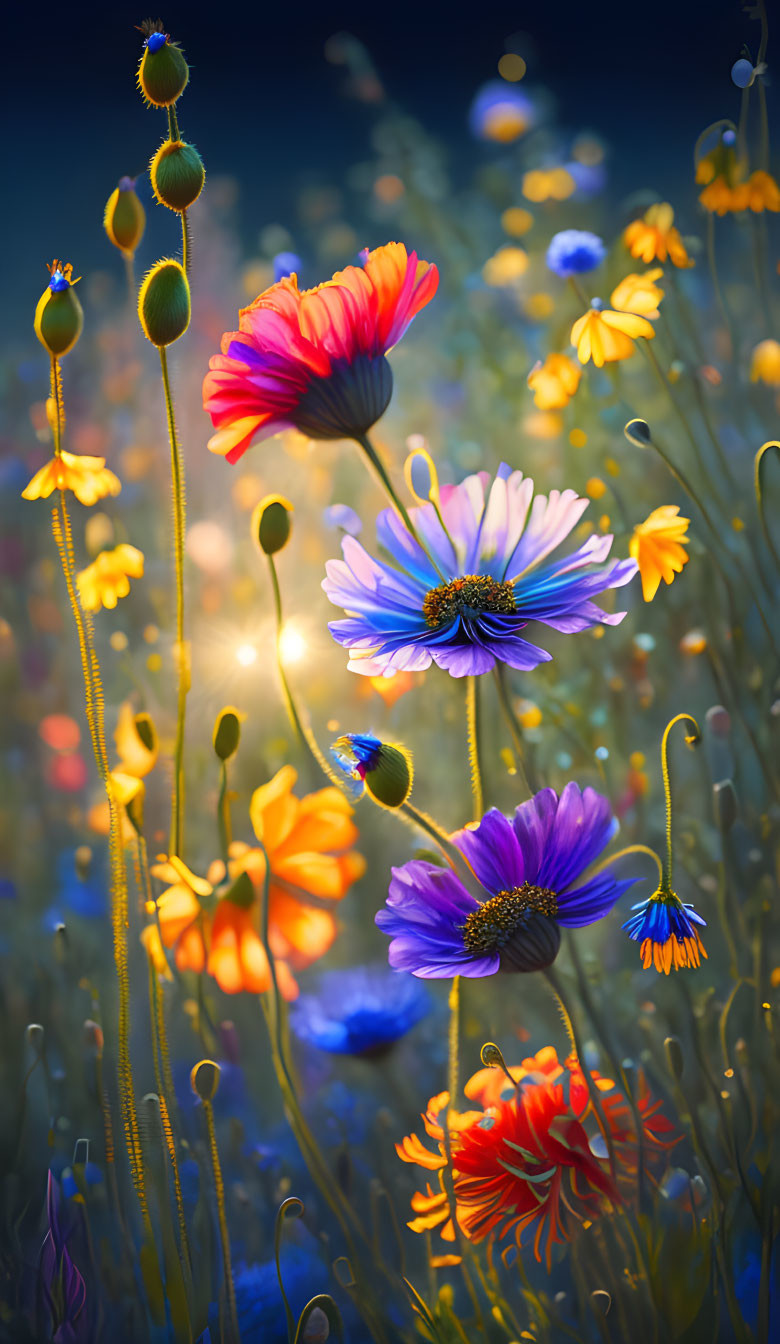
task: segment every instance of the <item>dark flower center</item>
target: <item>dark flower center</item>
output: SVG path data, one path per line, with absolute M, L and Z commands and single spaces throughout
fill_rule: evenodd
M 560 931 L 556 922 L 558 904 L 556 892 L 524 882 L 522 886 L 500 892 L 483 903 L 469 914 L 462 928 L 464 948 L 476 957 L 499 954 L 501 971 L 524 972 L 542 969 L 552 964 L 560 947 Z
M 428 628 L 437 629 L 452 622 L 460 615 L 479 615 L 484 613 L 513 614 L 518 610 L 513 583 L 496 580 L 488 576 L 476 575 L 465 575 L 428 591 L 423 602 L 423 612 Z

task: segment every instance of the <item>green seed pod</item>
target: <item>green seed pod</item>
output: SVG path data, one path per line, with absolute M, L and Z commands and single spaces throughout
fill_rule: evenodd
M 138 86 L 147 104 L 159 107 L 168 107 L 175 103 L 186 87 L 189 77 L 189 68 L 178 45 L 170 41 L 169 35 L 161 31 L 159 22 L 147 21 L 140 27 L 146 38 L 137 78 Z
M 73 348 L 78 340 L 83 326 L 83 310 L 72 287 L 78 282 L 71 279 L 73 269 L 71 263 L 61 266 L 56 258 L 48 268 L 51 276 L 50 282 L 37 304 L 34 322 L 35 333 L 41 343 L 51 356 L 61 358 Z
M 156 754 L 158 750 L 158 739 L 156 729 L 153 720 L 148 712 L 142 711 L 135 715 L 133 721 L 136 732 L 143 746 L 150 752 Z
M 413 776 L 413 768 L 410 755 L 402 747 L 383 743 L 378 751 L 375 764 L 366 771 L 364 778 L 366 789 L 375 801 L 387 808 L 398 808 L 405 802 L 411 791 Z
M 135 179 L 126 176 L 121 178 L 118 185 L 109 198 L 104 211 L 104 227 L 109 239 L 125 256 L 133 257 L 145 230 L 146 218 L 145 210 L 135 190 Z
M 679 1039 L 675 1036 L 669 1036 L 664 1041 L 664 1047 L 666 1054 L 668 1066 L 672 1075 L 678 1083 L 681 1080 L 684 1068 L 684 1062 L 682 1048 Z
M 713 800 L 716 823 L 721 831 L 730 831 L 738 817 L 738 805 L 735 787 L 731 778 L 716 782 L 713 786 Z
M 189 326 L 191 311 L 190 288 L 183 268 L 178 261 L 168 258 L 158 262 L 147 274 L 141 286 L 138 302 L 138 314 L 145 336 L 158 348 L 172 344 L 184 334 Z
M 191 1087 L 194 1093 L 204 1102 L 212 1101 L 217 1092 L 221 1070 L 218 1064 L 210 1060 L 202 1060 L 193 1067 L 190 1077 Z
M 238 749 L 240 738 L 240 723 L 241 717 L 238 711 L 232 707 L 226 706 L 219 714 L 216 721 L 213 738 L 214 749 L 217 756 L 223 762 L 228 760 Z
M 167 139 L 160 147 L 150 162 L 150 174 L 153 190 L 159 203 L 177 212 L 182 212 L 192 205 L 201 193 L 205 179 L 205 168 L 195 147 L 182 141 Z
M 270 556 L 282 550 L 289 539 L 291 532 L 291 518 L 293 507 L 289 500 L 279 495 L 268 495 L 257 504 L 253 512 L 251 522 L 251 531 L 263 553 Z

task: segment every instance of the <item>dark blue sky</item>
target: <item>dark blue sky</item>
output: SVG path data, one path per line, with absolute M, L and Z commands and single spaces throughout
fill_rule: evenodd
M 619 0 L 460 3 L 305 4 L 170 4 L 161 10 L 168 32 L 181 41 L 192 66 L 191 86 L 181 107 L 186 136 L 196 142 L 210 171 L 237 175 L 242 184 L 242 216 L 249 241 L 267 221 L 283 219 L 297 185 L 312 170 L 335 182 L 349 165 L 368 154 L 367 123 L 361 106 L 341 95 L 342 72 L 323 58 L 324 43 L 335 31 L 350 30 L 369 46 L 389 93 L 438 135 L 470 155 L 465 113 L 479 82 L 494 76 L 507 36 L 521 29 L 533 35 L 537 54 L 528 76 L 552 90 L 563 125 L 596 129 L 612 142 L 620 191 L 660 182 L 667 188 L 689 170 L 692 145 L 699 131 L 717 116 L 736 115 L 739 100 L 728 73 L 745 40 L 756 46 L 759 26 L 744 15 L 738 0 L 661 0 L 641 6 Z M 158 115 L 143 110 L 133 82 L 142 39 L 134 30 L 147 10 L 124 4 L 80 5 L 52 26 L 44 9 L 21 8 L 4 25 L 3 119 L 4 133 L 4 339 L 29 323 L 50 256 L 104 256 L 99 211 L 120 174 L 144 169 L 160 129 Z

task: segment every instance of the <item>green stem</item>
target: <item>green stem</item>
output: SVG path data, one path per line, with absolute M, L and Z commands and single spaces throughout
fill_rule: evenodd
M 534 790 L 531 785 L 525 760 L 525 751 L 521 729 L 514 712 L 506 683 L 506 675 L 504 665 L 497 662 L 494 668 L 494 677 L 496 684 L 499 704 L 510 734 L 515 749 L 517 761 L 517 767 L 524 790 L 529 798 L 533 796 Z
M 663 735 L 661 746 L 661 757 L 662 773 L 665 801 L 665 818 L 666 854 L 662 872 L 661 889 L 665 891 L 671 891 L 673 860 L 672 827 L 672 806 L 670 776 L 668 762 L 668 740 L 671 730 L 678 722 L 685 721 L 693 725 L 694 732 L 692 736 L 686 735 L 686 743 L 690 746 L 695 746 L 701 739 L 701 733 L 697 722 L 690 714 L 682 713 L 672 718 L 667 725 Z
M 434 842 L 441 851 L 450 866 L 473 896 L 480 902 L 486 899 L 487 893 L 481 885 L 463 855 L 452 842 L 447 834 L 434 820 L 407 801 L 395 810 L 410 824 L 426 833 Z
M 468 675 L 466 689 L 467 738 L 473 808 L 473 820 L 478 823 L 483 816 L 484 806 L 479 741 L 479 728 L 478 677 Z
M 769 449 L 776 449 L 780 454 L 780 441 L 768 441 L 757 452 L 754 461 L 754 487 L 759 520 L 764 540 L 778 570 L 780 571 L 780 556 L 772 538 L 767 522 L 765 512 L 762 486 L 763 464 L 765 456 Z
M 571 1011 L 567 1004 L 559 977 L 551 966 L 542 971 L 558 1004 L 574 1055 L 579 1063 L 597 1121 L 608 1151 L 611 1176 L 614 1182 L 616 1175 L 616 1163 L 612 1135 L 604 1111 L 598 1089 L 595 1085 L 586 1062 L 580 1034 Z
M 220 784 L 218 802 L 218 823 L 221 854 L 225 869 L 226 878 L 228 873 L 229 849 L 232 838 L 232 831 L 230 809 L 228 794 L 228 787 L 227 764 L 225 760 L 220 762 Z
M 189 658 L 184 639 L 184 549 L 186 504 L 183 463 L 177 437 L 174 410 L 169 377 L 166 346 L 160 346 L 160 356 L 171 456 L 172 497 L 174 524 L 174 547 L 176 594 L 176 633 L 175 656 L 177 671 L 177 724 L 174 755 L 174 771 L 169 854 L 181 857 L 183 844 L 184 781 L 183 764 L 187 691 L 189 687 Z
M 167 107 L 167 111 L 169 131 L 169 138 L 174 141 L 180 140 L 180 135 L 175 107 L 175 103 Z
M 190 267 L 191 241 L 189 221 L 186 209 L 181 211 L 182 239 L 182 267 L 189 280 Z
M 728 333 L 730 344 L 730 356 L 733 362 L 737 362 L 738 346 L 732 320 L 721 288 L 717 269 L 715 245 L 715 232 L 714 213 L 707 211 L 706 243 L 707 255 L 712 285 L 720 312 Z
M 273 555 L 267 554 L 273 594 L 276 625 L 276 655 L 277 667 L 288 717 L 301 746 L 308 752 L 315 766 L 324 773 L 329 781 L 344 792 L 344 782 L 330 766 L 319 747 L 311 729 L 305 722 L 302 714 L 298 708 L 284 668 L 282 655 L 283 611 L 280 585 Z

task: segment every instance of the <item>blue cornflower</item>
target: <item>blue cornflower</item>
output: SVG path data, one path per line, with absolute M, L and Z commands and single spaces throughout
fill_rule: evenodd
M 469 112 L 470 129 L 476 137 L 500 143 L 510 143 L 526 132 L 534 120 L 534 106 L 527 95 L 503 81 L 490 81 L 479 90 L 474 99 Z
M 476 827 L 463 829 L 451 837 L 485 890 L 485 900 L 475 898 L 452 869 L 415 859 L 394 870 L 385 908 L 376 914 L 375 924 L 393 939 L 388 953 L 391 967 L 423 978 L 484 977 L 500 971 L 523 972 L 543 969 L 552 964 L 560 947 L 560 927 L 582 927 L 604 917 L 635 878 L 617 880 L 607 867 L 584 881 L 582 876 L 613 837 L 618 827 L 607 798 L 569 781 L 560 796 L 549 787 L 518 807 L 511 822 L 498 809 L 491 809 Z
M 626 585 L 637 571 L 634 560 L 614 560 L 605 565 L 613 540 L 611 534 L 589 537 L 574 553 L 552 555 L 579 521 L 589 502 L 570 489 L 534 497 L 534 481 L 502 464 L 493 483 L 485 472 L 467 477 L 461 484 L 441 486 L 437 507 L 431 502 L 409 511 L 424 551 L 392 509 L 382 511 L 377 521 L 377 541 L 398 567 L 375 561 L 354 536 L 342 538 L 343 560 L 329 561 L 323 587 L 330 600 L 350 614 L 328 626 L 335 640 L 350 650 L 349 669 L 370 677 L 426 669 L 432 661 L 455 677 L 487 673 L 498 661 L 524 671 L 550 660 L 551 655 L 519 635 L 530 622 L 540 622 L 564 633 L 578 632 L 598 624 L 619 624 L 625 613 L 606 614 L 591 599 L 605 590 Z
M 303 264 L 301 258 L 295 253 L 288 251 L 283 251 L 274 255 L 272 263 L 275 283 L 288 276 L 300 273 Z
M 243 1344 L 287 1344 L 288 1338 L 284 1307 L 279 1287 L 276 1264 L 273 1259 L 266 1262 L 252 1264 L 240 1263 L 235 1266 L 233 1275 L 240 1337 Z M 287 1240 L 281 1255 L 282 1274 L 287 1294 L 296 1320 L 308 1301 L 327 1286 L 327 1272 L 318 1253 Z
M 414 1026 L 430 1010 L 430 999 L 424 988 L 411 977 L 398 977 L 383 966 L 363 966 L 327 972 L 321 975 L 317 995 L 302 995 L 292 1008 L 290 1018 L 292 1028 L 298 1038 L 327 1052 L 357 1055 L 377 1055 L 385 1052 Z
M 376 803 L 393 808 L 400 806 L 410 794 L 413 777 L 413 766 L 410 754 L 399 744 L 384 743 L 372 735 L 345 734 L 331 746 L 331 756 L 354 799 L 360 798 L 365 787 Z
M 636 913 L 622 926 L 633 940 L 641 942 L 640 953 L 645 970 L 653 964 L 658 972 L 668 974 L 673 967 L 676 971 L 682 967 L 697 968 L 700 964 L 700 958 L 707 955 L 695 925 L 706 927 L 706 921 L 698 915 L 691 904 L 684 904 L 674 892 L 663 884 L 652 896 L 632 908 Z
M 606 256 L 606 248 L 601 238 L 589 231 L 565 230 L 554 235 L 549 244 L 546 259 L 548 268 L 562 278 L 588 272 L 599 266 Z

